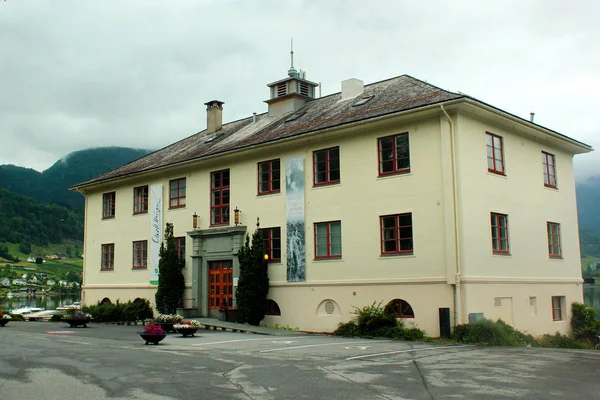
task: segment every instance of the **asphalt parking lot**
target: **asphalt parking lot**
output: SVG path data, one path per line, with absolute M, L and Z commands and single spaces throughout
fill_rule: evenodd
M 142 327 L 92 324 L 87 328 L 70 328 L 65 323 L 13 322 L 0 329 L 0 399 L 136 399 L 332 399 L 600 399 L 600 352 L 571 350 L 461 346 L 444 344 L 343 338 L 324 335 L 310 335 L 291 332 L 278 336 L 199 330 L 194 338 L 171 333 L 159 346 L 146 345 L 136 332 Z

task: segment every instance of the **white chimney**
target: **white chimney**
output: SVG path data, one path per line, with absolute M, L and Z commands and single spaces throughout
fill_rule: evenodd
M 207 133 L 211 134 L 216 132 L 222 128 L 222 118 L 223 102 L 216 100 L 205 103 L 207 107 Z
M 341 96 L 342 94 L 341 101 L 355 98 L 360 95 L 364 92 L 364 81 L 354 78 L 350 78 L 341 82 L 341 89 L 342 87 Z

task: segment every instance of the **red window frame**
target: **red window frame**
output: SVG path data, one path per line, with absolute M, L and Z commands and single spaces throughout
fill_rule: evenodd
M 314 223 L 314 251 L 315 259 L 338 259 L 342 257 L 342 240 L 341 223 L 340 219 L 335 221 Z M 340 254 L 333 254 L 332 247 L 337 245 L 332 243 L 333 235 L 339 235 L 339 244 Z M 318 231 L 320 226 L 325 226 L 325 233 L 319 235 Z M 332 224 L 338 224 L 339 232 L 335 232 L 332 228 Z M 325 244 L 319 244 L 319 238 L 325 238 Z M 319 249 L 325 249 L 325 255 L 319 255 Z
M 185 242 L 186 238 L 184 237 L 175 237 L 175 244 L 178 256 L 180 260 L 184 263 L 185 263 L 186 258 L 185 253 L 186 245 L 185 247 Z
M 486 140 L 487 158 L 488 172 L 494 173 L 496 174 L 505 175 L 505 168 L 503 139 L 502 137 L 486 131 Z
M 548 253 L 550 258 L 562 258 L 561 230 L 561 227 L 559 223 L 547 222 L 548 247 Z
M 556 168 L 555 157 L 553 154 L 542 151 L 542 156 L 544 179 L 544 186 L 547 187 L 556 189 L 557 187 L 556 172 Z
M 409 132 L 404 132 L 399 134 L 378 138 L 378 176 L 385 176 L 390 175 L 410 173 L 411 169 L 410 164 L 410 149 Z M 391 139 L 391 147 L 384 147 L 384 142 Z M 391 159 L 389 156 L 385 157 L 385 153 L 391 150 Z M 391 165 L 392 169 L 383 167 L 387 165 Z M 404 139 L 405 143 L 401 143 Z
M 407 254 L 413 254 L 414 252 L 413 230 L 412 213 L 404 213 L 400 214 L 380 216 L 380 231 L 381 255 Z M 393 244 L 394 250 L 385 250 Z
M 313 151 L 313 185 L 316 186 L 327 185 L 340 183 L 341 173 L 339 146 L 325 149 Z M 325 155 L 324 160 L 316 160 L 320 155 Z M 324 174 L 324 179 L 318 177 L 320 174 Z
M 148 240 L 143 240 L 141 241 L 133 241 L 132 250 L 133 255 L 132 260 L 133 260 L 132 265 L 134 269 L 147 269 Z
M 280 193 L 281 179 L 280 180 L 281 167 L 280 158 L 257 163 L 258 173 L 258 195 L 263 195 L 267 194 Z M 266 185 L 266 188 L 262 187 Z
M 169 181 L 169 208 L 171 209 L 185 207 L 186 205 L 186 177 L 174 179 Z
M 406 301 L 402 299 L 394 299 L 388 303 L 386 307 L 386 311 L 396 314 L 396 318 L 406 319 L 415 317 L 414 312 L 411 305 Z
M 491 219 L 492 250 L 494 254 L 509 254 L 510 250 L 509 243 L 509 233 L 508 214 L 492 213 L 494 212 L 490 213 Z M 505 233 L 503 236 L 502 229 L 504 229 Z M 504 221 L 504 226 L 502 225 L 502 221 Z M 503 249 L 503 242 L 505 245 Z
M 114 270 L 114 243 L 107 244 L 101 244 L 101 270 Z
M 563 319 L 562 300 L 562 296 L 552 296 L 551 300 L 552 314 L 553 321 L 562 321 Z
M 228 169 L 211 172 L 211 195 L 210 224 L 211 226 L 224 225 L 228 225 L 230 222 L 230 170 Z
M 112 192 L 104 193 L 103 196 L 103 208 L 102 219 L 110 219 L 115 217 L 116 199 L 116 192 Z
M 267 262 L 281 262 L 281 227 L 274 227 L 272 228 L 260 228 L 263 235 L 264 246 L 265 252 L 268 256 Z
M 143 186 L 135 187 L 133 190 L 134 195 L 133 208 L 133 214 L 143 214 L 148 212 L 148 184 Z

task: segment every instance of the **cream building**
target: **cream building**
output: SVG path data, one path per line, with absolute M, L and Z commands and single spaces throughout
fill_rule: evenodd
M 186 266 L 185 314 L 191 316 L 217 316 L 224 304 L 233 309 L 239 267 L 235 254 L 259 217 L 269 258 L 270 304 L 264 323 L 285 325 L 311 331 L 327 332 L 353 317 L 353 309 L 377 302 L 390 303 L 407 319 L 434 336 L 447 335 L 449 327 L 483 317 L 502 320 L 533 334 L 569 330 L 570 302 L 582 300 L 582 285 L 572 157 L 592 150 L 590 146 L 462 94 L 449 92 L 405 75 L 364 86 L 357 78 L 342 82 L 342 92 L 316 99 L 316 85 L 291 67 L 288 78 L 269 84 L 268 112 L 222 125 L 223 102 L 207 102 L 207 129 L 128 164 L 71 188 L 86 195 L 83 302 L 89 304 L 105 299 L 126 301 L 140 297 L 154 301 L 158 245 L 166 222 L 172 222 Z M 193 228 L 193 214 L 197 215 L 197 226 Z

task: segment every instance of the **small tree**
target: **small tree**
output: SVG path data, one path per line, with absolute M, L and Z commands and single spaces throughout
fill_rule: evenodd
M 263 237 L 260 228 L 259 222 L 257 218 L 257 227 L 252 236 L 252 247 L 250 243 L 249 235 L 246 236 L 245 244 L 237 254 L 240 266 L 240 273 L 238 285 L 236 292 L 236 297 L 239 319 L 252 325 L 258 325 L 265 315 L 269 285 L 268 266 L 264 257 L 265 253 Z
M 175 314 L 177 308 L 183 307 L 183 300 L 185 285 L 185 280 L 182 271 L 185 265 L 183 260 L 179 258 L 173 233 L 173 223 L 167 223 L 165 233 L 164 240 L 161 246 L 159 254 L 159 279 L 158 288 L 155 296 L 156 306 L 158 311 L 164 314 Z

